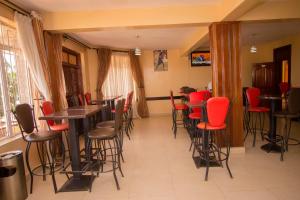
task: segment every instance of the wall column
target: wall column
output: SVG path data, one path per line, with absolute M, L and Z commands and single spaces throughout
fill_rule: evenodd
M 227 96 L 231 101 L 231 108 L 229 118 L 229 122 L 227 130 L 231 136 L 231 142 L 232 146 L 237 147 L 243 146 L 243 122 L 242 124 L 243 116 L 242 97 L 241 76 L 240 53 L 240 26 L 239 22 L 218 22 L 210 25 L 209 30 L 210 42 L 212 65 L 212 74 L 213 92 L 214 96 Z

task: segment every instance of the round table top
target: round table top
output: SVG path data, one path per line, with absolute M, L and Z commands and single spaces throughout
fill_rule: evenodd
M 280 100 L 283 98 L 279 95 L 260 95 L 259 97 L 260 99 L 273 100 Z

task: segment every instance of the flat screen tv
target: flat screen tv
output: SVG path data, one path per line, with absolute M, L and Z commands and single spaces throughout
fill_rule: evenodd
M 197 66 L 210 66 L 211 64 L 210 51 L 196 51 L 191 53 L 191 65 L 192 67 Z

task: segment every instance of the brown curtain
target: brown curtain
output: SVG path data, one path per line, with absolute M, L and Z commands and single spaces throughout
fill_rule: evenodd
M 109 49 L 101 48 L 97 50 L 98 55 L 98 59 L 99 65 L 98 73 L 97 88 L 97 99 L 99 100 L 103 99 L 102 86 L 107 76 L 109 69 L 109 68 L 111 61 L 111 57 L 112 51 Z
M 54 107 L 56 111 L 60 111 L 66 108 L 67 108 L 66 92 L 64 74 L 63 75 L 62 58 L 62 34 L 53 34 L 49 32 L 44 33 L 46 49 L 48 61 L 49 70 L 51 85 L 52 98 Z
M 138 100 L 137 103 L 137 111 L 140 117 L 149 117 L 149 112 L 146 100 L 145 93 L 144 82 L 144 78 L 142 73 L 138 56 L 134 55 L 134 52 L 130 51 L 129 53 L 130 57 L 131 67 L 133 77 L 136 83 L 138 88 L 137 95 Z
M 47 83 L 48 89 L 51 97 L 52 99 L 51 85 L 50 80 L 50 76 L 48 66 L 47 56 L 45 46 L 43 32 L 43 25 L 41 21 L 37 17 L 33 17 L 32 20 L 32 24 L 35 38 L 37 46 L 42 67 L 44 76 Z M 53 100 L 51 99 L 47 99 L 51 101 Z
M 243 132 L 242 121 L 243 117 L 242 98 L 241 76 L 240 55 L 240 26 L 239 22 L 220 22 L 214 23 L 209 27 L 210 47 L 212 63 L 212 71 L 213 75 L 212 79 L 213 87 L 213 92 L 214 96 L 224 96 L 228 97 L 231 101 L 231 108 L 229 116 L 228 127 L 228 133 L 230 133 L 232 145 L 237 147 L 239 146 L 243 146 Z

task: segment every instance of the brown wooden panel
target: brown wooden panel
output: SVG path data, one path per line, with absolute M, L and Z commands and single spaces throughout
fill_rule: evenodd
M 231 110 L 229 116 L 229 121 L 227 130 L 229 134 L 230 132 L 232 146 L 239 147 L 244 145 L 243 140 L 243 128 L 242 123 L 243 117 L 242 96 L 241 77 L 240 54 L 240 27 L 239 22 L 222 22 L 218 23 L 214 23 L 209 27 L 210 33 L 210 43 L 212 63 L 212 74 L 213 92 L 214 96 L 224 96 L 228 97 L 231 101 L 232 105 Z

